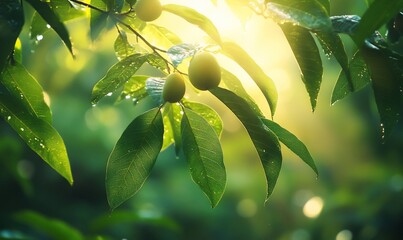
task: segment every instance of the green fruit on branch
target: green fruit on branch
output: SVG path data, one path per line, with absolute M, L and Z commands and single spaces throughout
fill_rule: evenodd
M 188 71 L 189 79 L 193 86 L 200 90 L 208 90 L 214 88 L 218 86 L 221 80 L 221 70 L 219 65 L 217 61 L 214 56 L 210 53 L 206 52 L 201 52 L 196 54 L 195 55 L 189 65 Z
M 167 102 L 174 103 L 179 101 L 183 98 L 186 89 L 184 80 L 180 73 L 172 73 L 166 78 L 163 90 L 162 97 L 163 95 L 163 100 Z
M 162 8 L 161 4 L 159 0 L 138 0 L 134 8 L 134 10 L 138 18 L 143 21 L 148 22 L 156 20 L 161 14 L 162 12 Z

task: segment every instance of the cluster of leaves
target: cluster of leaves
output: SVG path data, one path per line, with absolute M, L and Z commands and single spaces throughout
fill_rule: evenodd
M 149 175 L 160 151 L 174 143 L 176 152 L 183 151 L 193 179 L 208 197 L 213 207 L 217 205 L 223 194 L 226 182 L 226 174 L 219 137 L 222 131 L 222 123 L 217 113 L 207 105 L 183 99 L 179 104 L 161 103 L 159 89 L 146 86 L 156 76 L 143 76 L 135 73 L 146 64 L 166 76 L 174 70 L 186 76 L 187 69 L 180 63 L 201 49 L 208 50 L 208 46 L 183 43 L 178 36 L 162 26 L 144 22 L 137 18 L 134 10 L 135 0 L 93 0 L 89 3 L 77 0 L 51 0 L 46 2 L 38 0 L 6 0 L 6 5 L 0 9 L 1 45 L 3 46 L 0 57 L 1 79 L 0 84 L 0 114 L 20 135 L 31 148 L 72 184 L 72 177 L 65 147 L 58 133 L 52 128 L 50 111 L 44 100 L 41 87 L 22 65 L 17 38 L 24 24 L 23 3 L 28 3 L 36 10 L 31 23 L 31 38 L 38 38 L 49 28 L 53 28 L 73 55 L 73 49 L 64 22 L 71 19 L 85 16 L 84 11 L 90 9 L 90 36 L 94 40 L 104 31 L 116 26 L 117 36 L 114 46 L 118 62 L 109 69 L 104 77 L 97 82 L 92 91 L 92 103 L 94 107 L 103 97 L 120 93 L 118 100 L 131 99 L 136 103 L 148 96 L 155 98 L 156 106 L 137 117 L 126 129 L 116 144 L 108 160 L 106 176 L 106 190 L 110 207 L 115 208 L 135 194 L 142 186 Z M 312 109 L 315 109 L 322 80 L 323 66 L 315 37 L 328 56 L 333 55 L 339 63 L 342 70 L 333 92 L 332 104 L 370 83 L 373 89 L 384 133 L 388 136 L 399 118 L 401 90 L 403 79 L 402 58 L 396 45 L 401 33 L 399 9 L 403 8 L 403 1 L 375 0 L 362 18 L 355 16 L 329 16 L 329 0 L 271 0 L 264 3 L 252 3 L 250 11 L 277 22 L 287 38 L 300 67 L 302 80 L 310 97 Z M 267 199 L 272 192 L 280 172 L 282 161 L 280 142 L 292 150 L 317 173 L 313 159 L 304 144 L 291 133 L 265 116 L 234 74 L 222 68 L 222 85 L 209 91 L 232 111 L 246 129 L 262 163 L 267 183 Z M 264 95 L 271 110 L 270 116 L 274 117 L 278 96 L 274 83 L 244 50 L 234 42 L 222 41 L 219 32 L 209 19 L 190 7 L 169 4 L 162 7 L 165 12 L 176 15 L 204 31 L 216 47 L 217 53 L 227 57 L 239 65 L 253 80 Z M 358 51 L 349 61 L 338 33 L 350 34 L 358 47 Z M 388 40 L 375 31 L 388 22 Z

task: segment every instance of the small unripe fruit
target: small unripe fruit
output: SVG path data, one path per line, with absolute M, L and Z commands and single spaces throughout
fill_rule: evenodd
M 214 56 L 210 53 L 206 52 L 201 52 L 196 54 L 195 55 L 189 65 L 188 71 L 189 79 L 193 86 L 200 90 L 208 90 L 214 88 L 218 86 L 221 80 L 221 70 L 219 65 L 217 61 Z
M 163 90 L 162 97 L 163 95 L 163 100 L 167 102 L 174 103 L 179 101 L 183 98 L 186 89 L 184 80 L 180 73 L 172 73 L 166 78 Z
M 147 22 L 156 20 L 161 14 L 162 12 L 162 8 L 161 4 L 159 0 L 138 0 L 134 8 L 137 17 L 141 20 Z

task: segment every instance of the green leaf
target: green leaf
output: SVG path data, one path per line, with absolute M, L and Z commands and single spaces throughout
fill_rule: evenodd
M 55 13 L 46 2 L 43 2 L 39 0 L 24 0 L 26 1 L 31 5 L 48 24 L 52 27 L 62 40 L 65 44 L 73 56 L 73 52 L 72 45 L 70 39 L 69 33 L 68 33 L 67 29 L 63 23 Z
M 263 123 L 271 130 L 275 133 L 281 142 L 285 145 L 298 156 L 318 175 L 318 171 L 313 159 L 311 155 L 306 147 L 303 142 L 302 142 L 293 134 L 287 130 L 283 128 L 278 124 L 270 120 L 266 119 L 262 119 Z
M 116 144 L 108 160 L 106 174 L 106 189 L 109 206 L 113 209 L 117 207 L 137 193 L 142 186 L 149 175 L 153 167 L 162 146 L 163 140 L 163 134 L 164 130 L 162 116 L 158 108 L 154 108 L 135 118 L 126 129 Z
M 182 40 L 175 34 L 166 28 L 153 24 L 148 23 L 142 30 L 141 33 L 148 39 L 150 39 L 150 42 L 155 45 L 162 47 L 166 49 L 172 46 L 172 45 L 176 45 L 182 43 Z
M 109 69 L 107 73 L 102 79 L 97 82 L 93 89 L 92 94 L 92 104 L 96 104 L 100 99 L 107 95 L 111 95 L 115 91 L 126 83 L 136 72 L 144 63 L 148 62 L 154 65 L 154 62 L 158 61 L 159 57 L 153 54 L 140 54 L 136 53 L 123 59 L 115 64 Z
M 27 225 L 39 232 L 44 234 L 49 237 L 55 240 L 67 240 L 65 239 L 74 240 L 83 240 L 84 238 L 80 232 L 76 229 L 64 222 L 60 220 L 56 219 L 52 219 L 33 211 L 25 210 L 27 211 L 22 211 L 15 214 L 14 218 L 19 222 Z
M 168 126 L 165 129 L 164 137 L 164 141 L 165 145 L 170 144 L 174 142 L 175 144 L 175 152 L 178 157 L 180 150 L 182 148 L 181 125 L 181 124 L 183 113 L 182 109 L 180 105 L 176 103 L 174 104 L 169 103 L 165 103 L 164 112 L 164 126 Z
M 149 76 L 135 75 L 134 74 L 124 85 L 124 87 L 122 93 L 119 98 L 118 101 L 120 101 L 124 99 L 130 99 L 135 103 L 136 103 L 141 100 L 148 95 L 146 90 L 145 87 L 145 83 Z
M 288 23 L 308 29 L 308 30 L 317 31 L 331 30 L 331 22 L 327 14 L 327 10 L 321 4 L 316 1 L 308 0 L 295 0 L 291 1 L 287 0 L 278 0 L 267 3 L 265 11 L 263 14 L 266 17 L 270 18 L 274 21 L 280 24 Z
M 401 92 L 403 80 L 403 69 L 402 71 L 403 60 L 401 56 L 390 56 L 390 52 L 383 49 L 374 48 L 366 45 L 362 45 L 360 52 L 367 64 L 372 81 L 372 86 L 374 91 L 375 99 L 378 110 L 380 116 L 381 124 L 382 137 L 389 136 L 399 119 L 399 115 L 401 107 Z
M 2 0 L 2 7 L 0 7 L 0 44 L 1 48 L 0 53 L 0 75 L 7 63 L 8 58 L 12 53 L 17 39 L 21 31 L 24 24 L 24 13 L 19 0 Z
M 274 84 L 273 80 L 266 75 L 260 66 L 256 64 L 254 60 L 248 54 L 248 53 L 235 43 L 231 42 L 225 42 L 222 44 L 223 50 L 223 54 L 235 61 L 235 62 L 245 70 L 254 81 L 260 89 L 264 95 L 270 107 L 271 111 L 271 115 L 273 116 L 275 112 L 278 98 L 278 94 Z
M 330 0 L 317 0 L 317 2 L 321 4 L 326 10 L 327 14 L 331 13 L 330 12 Z
M 171 4 L 167 4 L 169 5 L 163 5 L 163 10 L 169 12 L 178 16 L 182 18 L 192 24 L 196 25 L 204 31 L 215 41 L 219 44 L 221 44 L 221 39 L 220 35 L 218 31 L 214 25 L 207 17 L 203 15 L 191 8 L 179 5 Z
M 369 73 L 365 62 L 362 58 L 359 52 L 356 52 L 353 57 L 349 65 L 349 71 L 351 75 L 351 82 L 349 82 L 344 72 L 342 71 L 339 76 L 336 84 L 333 91 L 332 96 L 331 103 L 333 104 L 338 101 L 342 99 L 351 93 L 359 90 L 365 86 L 370 82 L 371 77 Z
M 183 99 L 183 104 L 185 107 L 190 109 L 195 112 L 201 116 L 208 122 L 210 126 L 212 126 L 218 136 L 222 136 L 221 135 L 223 128 L 222 120 L 215 110 L 204 104 L 196 102 L 191 102 L 184 100 Z
M 334 16 L 330 17 L 332 23 L 333 31 L 333 32 L 338 33 L 343 33 L 351 35 L 355 33 L 357 27 L 361 19 L 359 16 L 355 15 L 343 15 L 339 16 Z
M 27 71 L 20 63 L 16 62 L 15 61 L 14 65 L 8 65 L 5 69 L 3 73 L 0 77 L 0 82 L 7 88 L 9 92 L 17 98 L 21 98 L 19 100 L 32 115 L 45 121 L 51 124 L 52 119 L 51 112 L 49 106 L 45 102 L 42 88 L 39 84 Z
M 69 1 L 63 0 L 54 0 L 46 2 L 55 14 L 57 14 L 58 18 L 63 22 L 73 19 L 85 16 L 85 11 L 79 10 L 74 7 Z M 51 26 L 47 24 L 47 22 L 36 12 L 35 12 L 32 19 L 31 23 L 30 32 L 30 39 L 39 39 L 36 37 L 44 34 Z
M 305 85 L 307 92 L 309 93 L 312 109 L 314 111 L 316 106 L 318 94 L 319 92 L 322 80 L 323 69 L 319 51 L 315 41 L 309 31 L 303 28 L 289 24 L 282 24 L 281 27 L 289 43 L 301 70 L 301 78 Z
M 241 82 L 235 75 L 228 71 L 222 68 L 221 69 L 221 78 L 227 88 L 233 92 L 237 95 L 241 97 L 246 101 L 248 102 L 248 103 L 255 112 L 256 114 L 260 116 L 264 116 L 259 107 L 255 102 L 249 95 L 244 88 Z
M 125 32 L 121 30 L 118 35 L 114 43 L 114 50 L 117 57 L 119 61 L 120 61 L 125 58 L 136 53 L 137 52 L 135 47 L 130 44 L 127 38 L 127 36 Z
M 190 109 L 184 108 L 184 114 L 181 123 L 181 127 L 183 151 L 189 166 L 190 171 L 193 181 L 199 186 L 209 199 L 213 208 L 217 205 L 223 195 L 226 183 L 226 173 L 223 161 L 223 155 L 220 142 L 214 130 L 204 118 Z
M 375 0 L 369 7 L 362 17 L 360 22 L 357 27 L 357 30 L 353 38 L 355 42 L 359 46 L 361 46 L 365 39 L 371 35 L 375 31 L 396 15 L 403 7 L 403 0 Z
M 266 202 L 273 191 L 280 172 L 282 161 L 281 151 L 279 141 L 276 135 L 269 129 L 265 126 L 259 117 L 243 98 L 240 97 L 228 90 L 220 88 L 215 88 L 210 90 L 210 92 L 226 105 L 236 116 L 241 122 L 246 129 L 257 151 L 265 172 L 267 184 L 267 191 Z
M 101 12 L 97 10 L 93 9 L 90 10 L 90 34 L 92 41 L 95 41 L 106 27 L 107 22 L 109 17 L 108 12 L 106 12 L 106 7 L 103 1 L 101 0 L 91 0 L 91 5 L 105 11 L 105 12 Z
M 27 145 L 55 170 L 67 180 L 71 185 L 73 182 L 73 178 L 71 172 L 69 161 L 64 143 L 57 131 L 47 122 L 32 115 L 21 102 L 21 99 L 12 95 L 0 84 L 0 114 L 7 122 L 21 137 Z

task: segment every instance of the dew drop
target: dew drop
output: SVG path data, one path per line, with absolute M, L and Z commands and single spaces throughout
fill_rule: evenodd
M 45 148 L 45 145 L 42 143 L 39 144 L 41 148 Z
M 184 113 L 184 111 L 181 110 L 180 113 L 182 116 Z
M 107 96 L 112 96 L 112 94 L 114 93 L 110 92 L 105 95 Z
M 21 132 L 22 131 L 26 130 L 24 128 L 20 128 Z
M 95 104 L 92 104 L 92 107 L 96 107 L 97 104 L 93 103 Z
M 48 24 L 46 24 L 46 26 L 48 29 L 52 27 Z
M 126 99 L 130 99 L 132 97 L 130 95 L 126 95 L 125 98 Z
M 43 35 L 37 35 L 36 38 L 37 41 L 39 41 L 43 40 Z
M 8 121 L 11 120 L 11 116 L 8 116 L 7 119 Z

